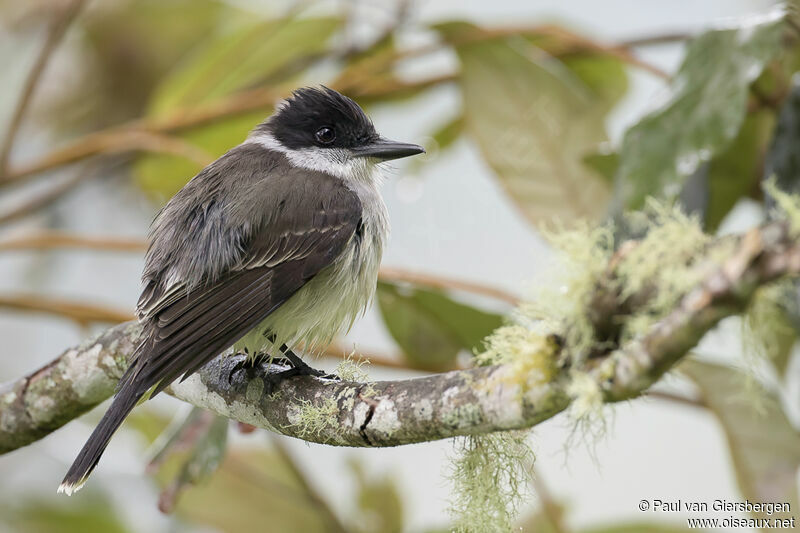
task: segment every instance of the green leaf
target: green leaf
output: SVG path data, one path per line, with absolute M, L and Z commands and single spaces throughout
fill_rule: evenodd
M 229 20 L 241 12 L 221 1 L 209 0 L 136 0 L 138 1 L 104 2 L 102 8 L 85 10 L 81 17 L 81 31 L 75 33 L 84 40 L 82 52 L 87 53 L 81 64 L 82 73 L 74 90 L 72 83 L 59 87 L 56 111 L 48 106 L 47 125 L 66 121 L 64 125 L 95 129 L 139 117 L 145 112 L 148 99 L 159 82 L 194 46 L 203 41 L 221 20 Z M 91 113 L 87 113 L 87 94 L 91 95 Z
M 564 517 L 566 510 L 565 506 L 558 502 L 552 501 L 547 503 L 550 507 L 549 512 L 540 507 L 530 514 L 519 521 L 518 531 L 542 533 L 559 533 L 563 532 L 563 528 Z
M 201 48 L 183 66 L 162 82 L 155 95 L 151 108 L 152 116 L 162 116 L 178 108 L 190 108 L 253 85 L 267 78 L 293 62 L 324 51 L 328 40 L 340 25 L 340 18 L 318 18 L 280 19 L 250 23 L 236 29 L 208 37 Z
M 136 432 L 149 444 L 153 443 L 169 426 L 170 419 L 151 408 L 146 404 L 145 406 L 135 409 L 126 419 L 124 427 L 127 430 L 132 430 Z
M 750 391 L 750 398 L 744 388 L 746 377 L 740 372 L 724 366 L 691 360 L 681 365 L 680 369 L 696 383 L 709 407 L 719 420 L 727 438 L 740 490 L 745 498 L 755 502 L 789 502 L 793 510 L 797 509 L 798 501 L 796 477 L 800 461 L 800 434 L 792 427 L 775 395 L 767 391 Z M 753 394 L 759 394 L 760 408 L 754 404 Z M 777 513 L 773 517 L 786 518 L 791 514 Z
M 625 64 L 617 57 L 598 52 L 585 51 L 559 57 L 565 67 L 571 71 L 594 95 L 593 101 L 607 112 L 613 108 L 628 91 L 628 78 Z
M 748 114 L 738 134 L 729 147 L 720 153 L 711 161 L 708 175 L 709 193 L 709 202 L 705 217 L 706 227 L 710 230 L 716 229 L 726 215 L 742 197 L 746 197 L 752 190 L 757 189 L 762 172 L 762 162 L 767 143 L 774 125 L 774 114 L 769 110 L 760 110 Z
M 163 202 L 171 197 L 201 169 L 198 164 L 185 158 L 171 155 L 149 154 L 137 159 L 134 168 L 135 178 L 141 188 L 152 195 L 158 201 Z M 210 125 L 195 128 L 181 135 L 184 140 L 204 150 L 212 156 L 216 157 L 242 142 L 253 127 L 264 119 L 265 112 L 258 111 L 223 120 Z
M 315 503 L 298 483 L 293 474 L 276 453 L 262 449 L 231 450 L 216 473 L 207 482 L 188 491 L 181 497 L 175 511 L 178 516 L 192 523 L 205 525 L 220 531 L 269 531 L 275 533 L 291 533 L 299 531 L 311 533 L 321 533 L 332 530 Z
M 779 53 L 784 20 L 773 17 L 769 21 L 741 28 L 708 31 L 691 41 L 682 65 L 671 85 L 671 94 L 665 105 L 648 115 L 627 131 L 623 139 L 614 202 L 616 210 L 640 208 L 648 195 L 675 197 L 687 178 L 701 165 L 729 146 L 740 130 L 747 110 L 749 85 L 759 76 L 765 65 Z
M 431 136 L 436 143 L 437 148 L 441 152 L 453 145 L 461 136 L 464 130 L 465 124 L 463 113 L 459 114 L 439 125 L 433 132 Z
M 765 160 L 764 177 L 768 179 L 774 176 L 779 189 L 788 192 L 800 193 L 800 82 L 796 82 L 793 86 L 780 111 L 777 124 Z M 768 209 L 773 205 L 767 205 Z
M 82 494 L 80 498 L 57 502 L 41 499 L 26 500 L 20 505 L 13 505 L 8 502 L 0 503 L 0 513 L 3 517 L 2 523 L 11 527 L 10 531 L 45 533 L 84 533 L 88 532 L 125 533 L 129 531 L 125 524 L 115 512 L 112 503 L 100 492 L 90 490 L 88 494 Z
M 194 407 L 182 422 L 173 429 L 151 461 L 148 470 L 159 468 L 162 479 L 167 478 L 166 487 L 160 497 L 159 506 L 162 511 L 169 512 L 174 508 L 179 496 L 188 486 L 197 484 L 207 479 L 216 471 L 224 456 L 227 444 L 228 419 L 214 414 L 198 407 Z M 165 468 L 165 462 L 171 458 L 176 458 L 177 466 L 169 465 Z M 168 473 L 175 470 L 178 472 Z
M 164 117 L 178 109 L 185 109 L 211 102 L 239 90 L 246 89 L 265 81 L 275 82 L 295 74 L 294 65 L 302 65 L 307 58 L 324 52 L 331 37 L 340 26 L 340 18 L 288 18 L 250 23 L 237 29 L 209 37 L 202 48 L 196 51 L 191 58 L 164 80 L 157 90 L 150 106 L 150 118 Z M 135 166 L 136 179 L 141 187 L 161 200 L 166 200 L 181 188 L 201 168 L 195 163 L 177 155 L 144 155 Z M 263 120 L 268 109 L 236 116 L 207 125 L 190 129 L 181 135 L 182 139 L 216 157 L 243 141 L 254 126 Z
M 557 219 L 568 222 L 580 217 L 598 218 L 607 211 L 608 186 L 582 163 L 582 159 L 606 139 L 603 121 L 607 103 L 592 92 L 562 63 L 529 44 L 524 38 L 462 43 L 456 49 L 462 65 L 461 80 L 467 129 L 478 145 L 485 160 L 493 170 L 517 206 L 530 221 L 536 224 Z M 461 27 L 441 26 L 436 28 L 446 33 L 467 31 Z
M 464 134 L 465 124 L 463 113 L 459 112 L 456 116 L 450 118 L 438 125 L 430 135 L 433 140 L 432 146 L 426 146 L 428 153 L 428 157 L 414 158 L 409 162 L 407 169 L 409 174 L 413 174 L 418 173 L 421 168 L 433 161 L 437 159 L 437 155 L 442 153 L 455 144 Z
M 416 367 L 434 369 L 451 367 L 460 350 L 472 350 L 481 348 L 483 339 L 504 322 L 500 315 L 490 313 L 453 301 L 440 291 L 403 287 L 385 282 L 379 282 L 377 290 L 379 308 L 388 330 L 408 358 Z
M 583 159 L 584 164 L 596 172 L 600 176 L 610 185 L 613 183 L 615 175 L 619 166 L 619 154 L 615 152 L 606 153 L 600 152 L 595 152 L 586 155 Z
M 366 533 L 399 533 L 403 531 L 403 504 L 399 488 L 395 482 L 388 476 L 375 477 L 366 473 L 363 465 L 355 460 L 350 460 L 349 465 L 357 481 L 357 494 L 358 514 L 354 524 L 354 531 L 360 531 Z

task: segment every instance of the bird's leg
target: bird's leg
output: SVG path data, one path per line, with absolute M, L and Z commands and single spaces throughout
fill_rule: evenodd
M 282 359 L 287 360 L 295 371 L 294 375 L 307 375 L 329 379 L 340 379 L 336 375 L 328 373 L 322 370 L 315 369 L 306 363 L 289 348 L 286 344 L 282 344 L 279 348 L 279 350 L 283 356 Z M 272 343 L 274 343 L 276 339 L 275 335 L 270 333 L 264 336 Z
M 265 351 L 261 351 L 251 354 L 247 348 L 244 348 L 245 357 L 236 362 L 230 371 L 228 377 L 229 384 L 231 383 L 235 374 L 240 371 L 246 371 L 249 377 L 253 377 L 255 370 L 264 363 L 275 364 L 282 366 L 291 367 L 293 363 L 288 359 L 283 357 L 275 358 Z

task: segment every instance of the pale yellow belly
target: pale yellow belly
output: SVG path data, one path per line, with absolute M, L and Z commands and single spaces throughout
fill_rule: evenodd
M 288 300 L 249 333 L 234 345 L 234 350 L 241 351 L 245 348 L 252 354 L 265 350 L 275 356 L 279 355 L 264 333 L 275 334 L 275 346 L 287 345 L 292 348 L 301 341 L 308 351 L 323 349 L 339 334 L 346 333 L 371 302 L 375 290 L 380 259 L 380 250 L 366 250 L 352 241 L 335 263 L 321 271 Z

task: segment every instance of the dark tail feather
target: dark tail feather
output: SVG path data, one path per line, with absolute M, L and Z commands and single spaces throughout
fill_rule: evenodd
M 119 390 L 111 405 L 76 458 L 58 489 L 59 493 L 70 495 L 80 489 L 98 463 L 112 436 L 148 389 L 142 391 L 133 383 L 127 383 L 127 386 Z

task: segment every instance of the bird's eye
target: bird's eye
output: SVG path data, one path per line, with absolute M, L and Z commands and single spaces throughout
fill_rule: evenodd
M 336 136 L 333 128 L 327 127 L 323 127 L 316 131 L 315 137 L 318 142 L 325 144 L 329 144 L 334 141 Z

